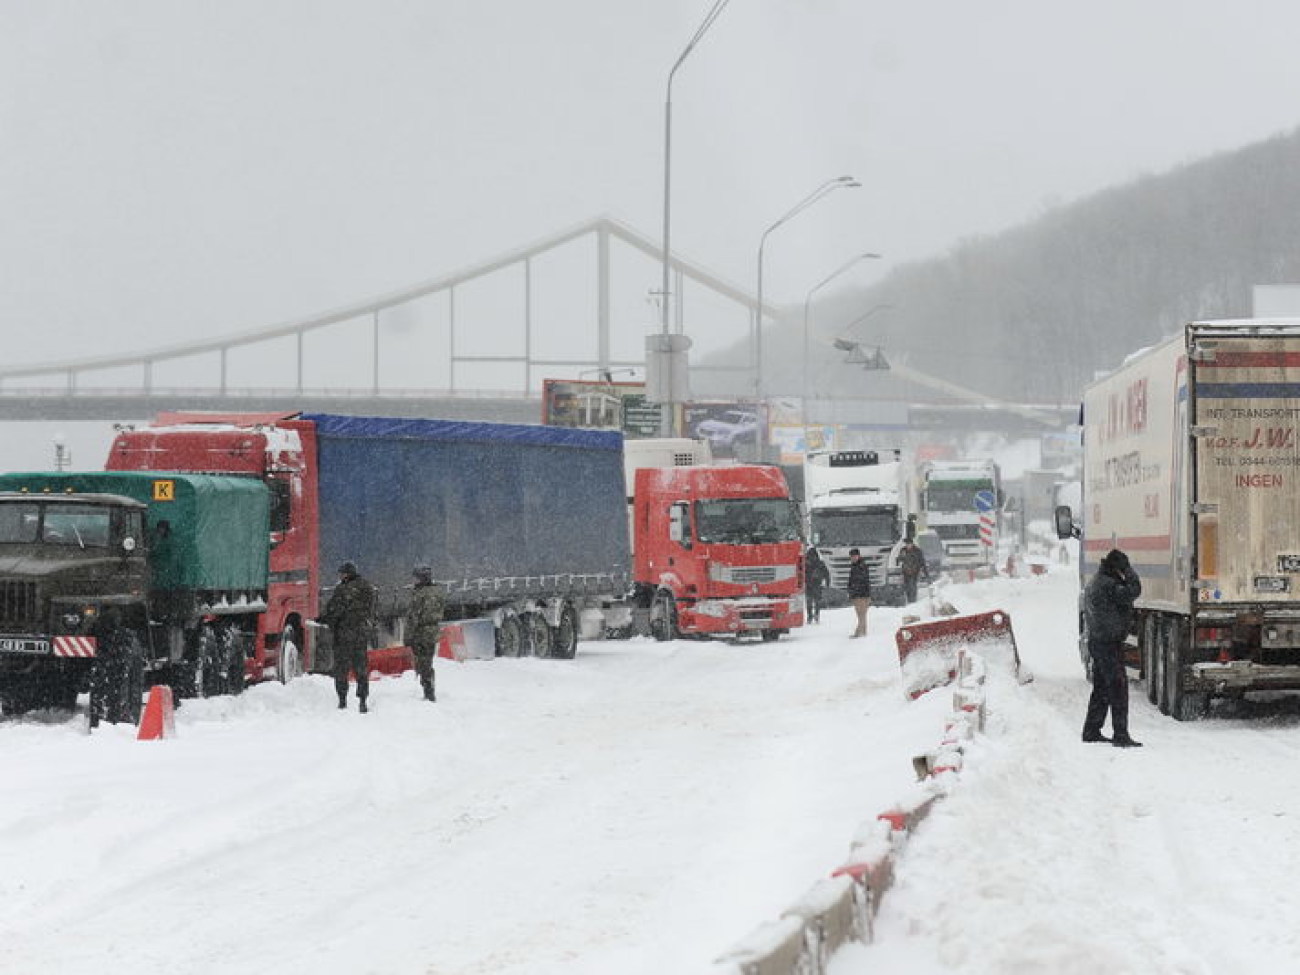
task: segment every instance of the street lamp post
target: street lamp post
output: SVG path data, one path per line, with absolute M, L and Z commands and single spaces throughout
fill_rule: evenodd
M 821 184 L 764 231 L 760 239 L 757 258 L 757 274 L 754 353 L 755 357 L 755 399 L 761 402 L 763 395 L 763 374 L 762 337 L 764 308 L 763 293 L 764 251 L 766 242 L 770 234 L 798 214 L 836 189 L 860 187 L 860 183 L 851 176 L 839 176 Z
M 879 259 L 882 255 L 872 252 L 865 252 L 849 260 L 809 289 L 805 298 L 803 313 L 803 351 L 802 410 L 805 429 L 808 425 L 808 403 L 810 392 L 810 303 L 814 294 L 829 283 L 861 262 L 870 259 Z
M 662 261 L 662 276 L 660 302 L 662 344 L 657 352 L 661 355 L 660 368 L 668 368 L 667 387 L 668 391 L 667 402 L 661 403 L 661 433 L 666 436 L 672 435 L 675 424 L 675 378 L 671 374 L 672 367 L 670 328 L 671 194 L 672 87 L 676 72 L 731 0 L 715 0 L 702 23 L 672 66 L 667 79 L 664 118 L 664 166 Z

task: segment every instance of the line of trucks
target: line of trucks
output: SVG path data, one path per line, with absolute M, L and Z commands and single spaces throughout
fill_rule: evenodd
M 312 626 L 342 562 L 352 560 L 378 589 L 375 646 L 401 647 L 413 565 L 428 564 L 447 594 L 447 619 L 490 623 L 497 654 L 573 657 L 579 638 L 622 637 L 639 630 L 658 638 L 755 635 L 770 641 L 804 622 L 802 518 L 779 467 L 707 464 L 692 441 L 634 447 L 617 433 L 534 426 L 312 414 L 163 414 L 152 426 L 118 432 L 103 472 L 0 474 L 0 708 L 8 714 L 45 706 L 71 707 L 86 689 L 112 720 L 137 720 L 143 688 L 166 683 L 183 696 L 239 692 L 247 681 L 290 678 L 330 666 L 329 631 Z M 110 669 L 102 659 L 111 641 L 119 661 Z
M 809 535 L 830 571 L 832 589 L 841 592 L 846 589 L 852 551 L 855 547 L 872 572 L 872 601 L 892 605 L 902 604 L 904 591 L 899 556 L 902 538 L 916 538 L 933 569 L 973 569 L 990 567 L 995 560 L 1000 530 L 1003 496 L 998 465 L 992 460 L 931 460 L 914 466 L 908 463 L 899 449 L 883 452 L 872 450 L 815 451 L 806 455 L 803 471 Z
M 1178 333 L 1138 353 L 1085 390 L 1082 403 L 1083 471 L 1081 511 L 1057 508 L 1057 534 L 1081 538 L 1080 570 L 1085 584 L 1110 548 L 1125 550 L 1143 583 L 1126 655 L 1144 681 L 1148 700 L 1179 721 L 1202 717 L 1215 697 L 1241 697 L 1250 692 L 1300 689 L 1300 320 L 1250 320 L 1191 322 Z M 1079 614 L 1080 654 L 1088 666 L 1086 620 Z

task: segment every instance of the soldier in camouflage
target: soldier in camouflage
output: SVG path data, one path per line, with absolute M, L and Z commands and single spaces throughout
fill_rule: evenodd
M 405 624 L 406 638 L 414 653 L 416 670 L 422 686 L 425 699 L 432 702 L 436 700 L 433 660 L 437 652 L 440 630 L 440 623 L 444 615 L 444 598 L 441 588 L 433 584 L 431 567 L 418 566 L 413 569 L 414 589 Z
M 374 586 L 359 575 L 356 565 L 349 561 L 339 566 L 339 582 L 318 621 L 331 627 L 333 638 L 333 673 L 340 709 L 346 708 L 350 672 L 355 672 L 360 713 L 366 713 L 369 686 L 367 652 L 369 648 L 371 632 L 375 624 L 376 594 Z

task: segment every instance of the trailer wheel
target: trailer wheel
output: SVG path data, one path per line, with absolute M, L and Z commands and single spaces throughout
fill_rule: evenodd
M 301 654 L 299 648 L 298 634 L 294 626 L 290 624 L 285 627 L 281 637 L 276 666 L 276 677 L 282 685 L 301 676 L 303 672 Z
M 1168 713 L 1166 683 L 1165 685 L 1166 656 L 1168 652 L 1169 634 L 1169 622 L 1163 618 L 1158 619 L 1155 628 L 1155 640 L 1152 648 L 1151 657 L 1152 668 L 1148 695 L 1162 713 Z
M 524 651 L 525 636 L 523 627 L 518 617 L 512 614 L 504 616 L 496 632 L 496 656 L 511 657 L 519 657 Z
M 678 619 L 675 600 L 671 592 L 662 590 L 655 594 L 650 608 L 649 621 L 652 636 L 658 641 L 663 642 L 669 641 L 679 638 L 679 633 L 677 623 Z
M 1182 691 L 1180 681 L 1180 668 L 1182 636 L 1183 628 L 1179 620 L 1174 619 L 1169 621 L 1165 631 L 1166 638 L 1163 645 L 1162 687 L 1163 691 L 1160 708 L 1163 713 L 1176 717 L 1182 705 Z
M 1155 660 L 1158 644 L 1159 625 L 1157 617 L 1153 614 L 1149 614 L 1145 617 L 1140 636 L 1140 649 L 1142 665 L 1142 676 L 1145 683 L 1146 696 L 1149 702 L 1153 704 L 1157 703 L 1158 696 L 1157 685 L 1155 679 Z
M 559 623 L 552 633 L 551 656 L 558 659 L 573 659 L 576 655 L 579 632 L 579 621 L 576 609 L 570 604 L 565 603 L 560 616 Z
M 549 655 L 551 647 L 551 630 L 544 615 L 539 612 L 529 612 L 521 615 L 520 620 L 524 630 L 524 654 L 539 657 L 545 657 Z

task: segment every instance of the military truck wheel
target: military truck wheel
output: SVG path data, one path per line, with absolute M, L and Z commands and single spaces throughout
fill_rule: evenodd
M 580 623 L 576 609 L 570 604 L 565 604 L 561 613 L 559 623 L 552 633 L 550 656 L 559 659 L 571 659 L 575 657 L 578 640 Z
M 126 680 L 124 689 L 123 716 L 124 720 L 132 724 L 138 724 L 142 713 L 145 687 L 143 649 L 137 641 L 133 646 L 133 652 L 128 663 Z
M 679 634 L 677 623 L 678 620 L 675 599 L 671 593 L 665 590 L 657 592 L 650 607 L 650 626 L 651 634 L 657 641 L 664 642 L 670 641 L 678 638 Z
M 74 672 L 65 672 L 51 675 L 47 686 L 49 705 L 53 708 L 61 710 L 75 710 L 79 691 L 79 684 L 78 675 Z
M 524 653 L 538 657 L 545 657 L 549 655 L 551 644 L 551 635 L 550 628 L 544 615 L 539 612 L 530 612 L 522 615 L 520 619 L 525 631 Z
M 496 631 L 496 655 L 504 657 L 518 657 L 524 653 L 525 635 L 524 628 L 518 617 L 514 615 L 507 615 L 502 620 Z
M 234 627 L 227 626 L 220 631 L 219 642 L 221 650 L 222 672 L 221 684 L 223 692 L 233 695 L 242 694 L 246 681 L 244 656 L 240 637 Z
M 297 631 L 292 625 L 287 625 L 282 634 L 277 657 L 276 676 L 280 683 L 285 684 L 301 676 L 303 672 L 302 662 Z
M 0 690 L 0 713 L 7 717 L 14 717 L 25 713 L 31 709 L 32 686 L 29 680 L 19 677 L 14 677 L 9 680 L 4 688 Z

